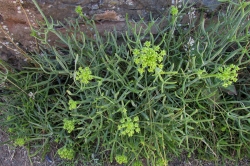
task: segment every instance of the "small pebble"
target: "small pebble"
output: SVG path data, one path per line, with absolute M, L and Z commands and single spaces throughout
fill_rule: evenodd
M 53 163 L 53 162 L 47 154 L 45 157 L 46 159 L 49 163 Z

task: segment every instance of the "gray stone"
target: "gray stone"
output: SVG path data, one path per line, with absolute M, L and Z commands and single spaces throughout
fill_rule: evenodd
M 203 7 L 205 7 L 213 11 L 217 9 L 221 3 L 217 0 L 184 0 L 187 2 L 191 4 L 197 4 Z

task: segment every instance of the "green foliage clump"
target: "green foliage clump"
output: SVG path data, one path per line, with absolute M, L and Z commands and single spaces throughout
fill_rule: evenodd
M 123 155 L 117 155 L 115 158 L 117 163 L 120 164 L 127 164 L 128 162 L 127 156 Z
M 60 157 L 64 159 L 70 160 L 74 159 L 75 153 L 74 149 L 70 148 L 63 147 L 59 149 L 58 150 L 57 152 Z

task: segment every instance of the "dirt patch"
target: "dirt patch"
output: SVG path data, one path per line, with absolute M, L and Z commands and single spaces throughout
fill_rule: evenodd
M 32 165 L 29 159 L 27 150 L 23 147 L 16 147 L 7 144 L 1 145 L 0 146 L 0 166 L 32 166 L 30 165 L 37 166 L 51 166 L 55 164 L 49 163 L 49 161 L 44 161 L 38 156 L 34 157 L 31 159 L 32 163 Z M 8 134 L 1 129 L 0 130 L 0 143 L 3 143 L 9 140 Z
M 6 144 L 0 146 L 0 165 L 3 166 L 15 166 L 20 165 L 25 166 L 29 166 L 30 164 L 29 160 L 27 156 L 27 151 L 22 147 L 23 148 L 18 148 L 12 147 Z M 8 141 L 8 136 L 4 131 L 0 129 L 0 142 L 2 143 Z

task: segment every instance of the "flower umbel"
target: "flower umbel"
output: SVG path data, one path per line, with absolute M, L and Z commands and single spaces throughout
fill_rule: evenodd
M 234 65 L 235 64 L 230 64 L 232 65 L 221 67 L 219 67 L 219 71 L 216 75 L 217 78 L 223 81 L 223 85 L 221 86 L 227 87 L 232 84 L 232 83 L 237 81 L 238 72 L 240 68 L 239 67 Z
M 137 161 L 133 162 L 132 166 L 143 166 L 143 163 L 140 161 Z
M 75 121 L 73 120 L 64 119 L 63 121 L 64 123 L 63 129 L 67 130 L 68 132 L 69 133 L 70 133 L 74 130 L 75 126 L 74 125 Z
M 137 49 L 134 49 L 133 52 L 134 58 L 134 62 L 139 66 L 138 70 L 140 73 L 141 75 L 144 71 L 146 67 L 149 72 L 154 72 L 157 68 L 162 69 L 163 67 L 162 63 L 163 59 L 163 58 L 166 54 L 166 51 L 164 50 L 160 50 L 160 47 L 158 46 L 152 46 L 151 48 L 151 44 L 148 40 L 144 43 L 144 47 L 141 48 L 141 50 Z
M 196 73 L 198 77 L 198 78 L 202 78 L 202 75 L 206 74 L 206 70 L 204 69 L 202 70 L 201 69 L 197 70 L 197 73 Z
M 171 8 L 170 13 L 174 16 L 178 14 L 178 8 L 174 6 L 171 6 Z
M 69 148 L 63 147 L 59 149 L 58 150 L 57 152 L 60 157 L 64 159 L 72 160 L 74 158 L 75 152 L 72 148 Z
M 17 138 L 14 143 L 15 146 L 23 146 L 25 143 L 25 139 L 23 138 Z
M 122 155 L 117 155 L 115 158 L 117 162 L 117 163 L 122 164 L 124 163 L 125 164 L 128 162 L 127 157 L 128 156 Z
M 70 99 L 68 103 L 69 105 L 69 110 L 72 110 L 77 108 L 77 102 L 71 99 Z
M 9 115 L 10 116 L 7 116 L 6 120 L 8 121 L 12 120 L 13 117 Z
M 122 124 L 118 125 L 118 130 L 121 130 L 121 135 L 128 135 L 129 137 L 133 136 L 135 132 L 139 133 L 140 132 L 139 123 L 139 119 L 137 115 L 133 120 L 129 117 L 122 118 L 120 121 L 120 123 Z
M 79 67 L 78 71 L 76 73 L 76 80 L 78 80 L 82 83 L 84 84 L 88 84 L 90 80 L 94 79 L 93 78 L 92 74 L 91 76 L 92 73 L 89 67 L 85 67 L 84 69 L 81 67 Z
M 83 15 L 82 12 L 82 7 L 80 6 L 76 6 L 75 11 L 78 15 L 82 16 Z
M 168 165 L 168 161 L 164 159 L 161 158 L 156 161 L 156 166 L 167 166 Z
M 8 128 L 8 132 L 10 133 L 14 132 L 15 129 L 13 128 Z

